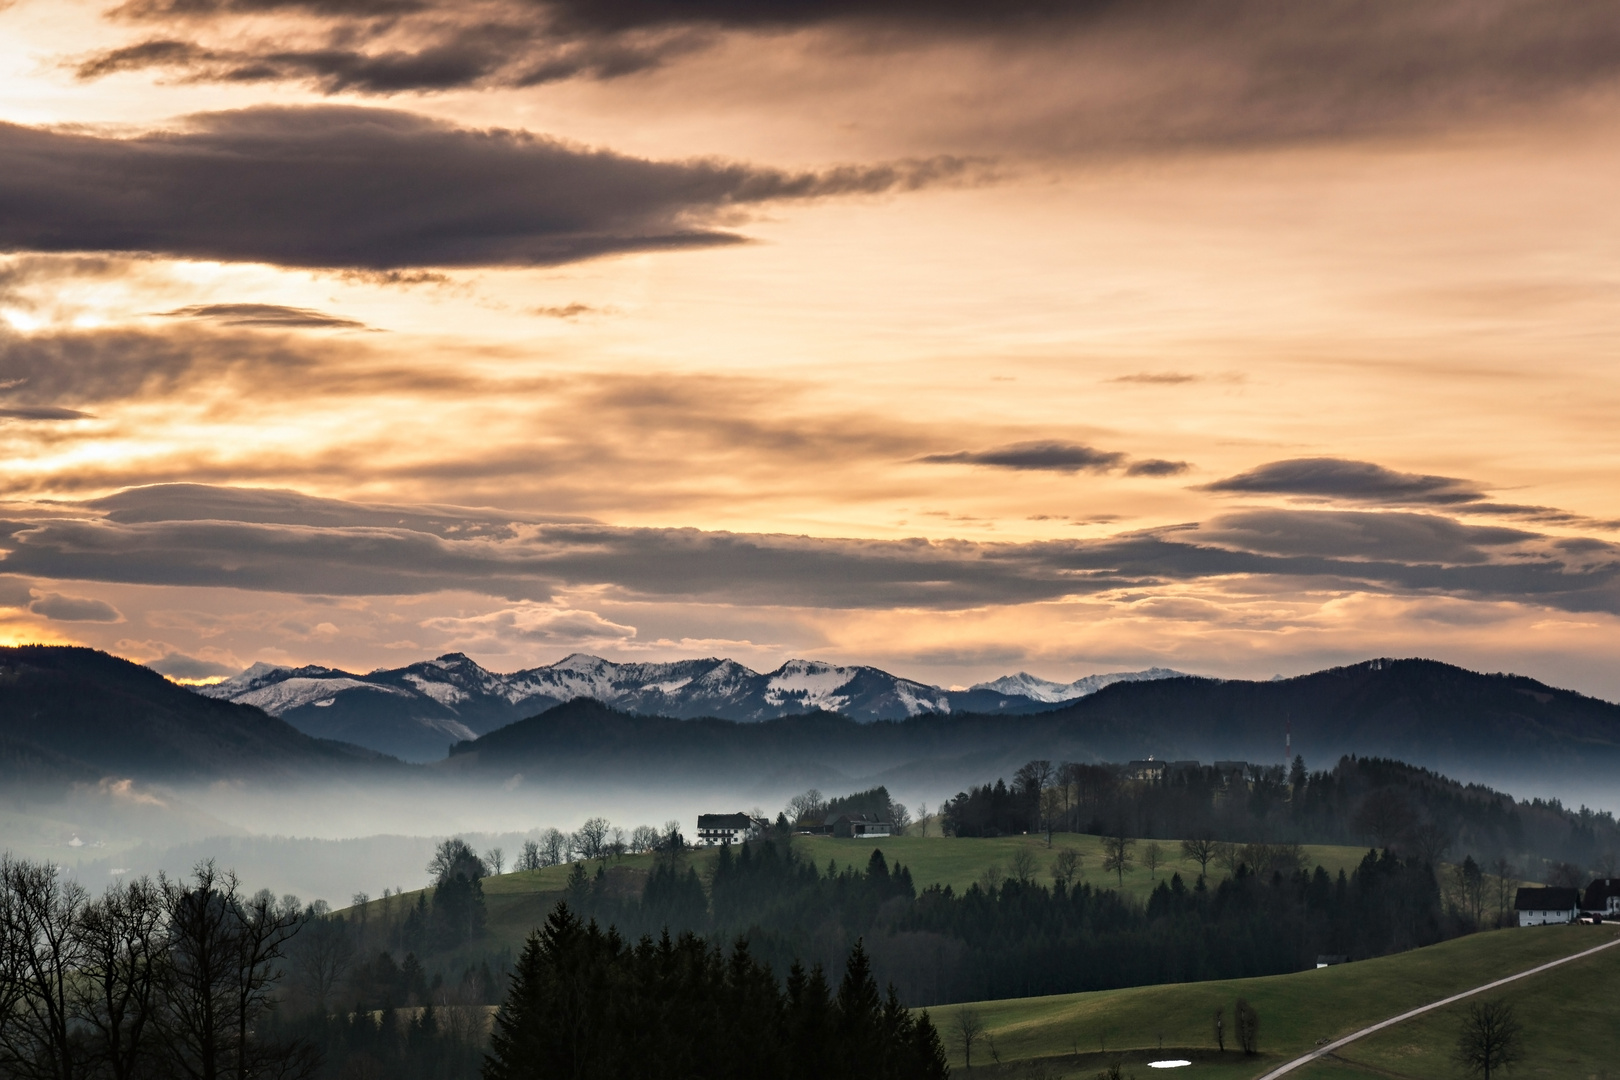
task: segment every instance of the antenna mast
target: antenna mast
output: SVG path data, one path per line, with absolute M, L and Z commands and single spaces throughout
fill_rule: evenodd
M 1284 762 L 1285 768 L 1292 764 L 1293 756 L 1291 746 L 1291 714 L 1289 714 L 1285 721 L 1285 755 Z

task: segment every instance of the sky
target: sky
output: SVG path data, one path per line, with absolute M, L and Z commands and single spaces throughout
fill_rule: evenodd
M 457 650 L 504 672 L 583 652 L 629 661 L 724 655 L 764 671 L 793 656 L 871 665 L 952 687 L 1023 669 L 1053 680 L 1156 665 L 1227 677 L 1272 677 L 1380 656 L 1426 656 L 1620 699 L 1620 367 L 1620 21 L 1603 1 L 1002 0 L 0 0 L 0 642 L 87 643 L 192 681 L 227 676 L 256 661 L 372 670 Z

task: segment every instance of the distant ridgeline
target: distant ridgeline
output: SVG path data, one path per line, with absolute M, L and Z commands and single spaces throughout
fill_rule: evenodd
M 1515 676 L 1483 675 L 1429 660 L 1376 661 L 1271 683 L 1182 677 L 1117 683 L 1048 711 L 1018 715 L 954 712 L 863 724 L 824 710 L 746 724 L 711 718 L 676 719 L 631 713 L 582 698 L 455 745 L 443 767 L 455 774 L 547 777 L 586 773 L 612 778 L 666 778 L 673 773 L 698 781 L 792 774 L 815 786 L 874 784 L 955 789 L 1015 770 L 1031 757 L 1090 762 L 1153 758 L 1282 762 L 1285 731 L 1312 761 L 1331 762 L 1344 755 L 1393 758 L 1494 784 L 1608 784 L 1620 771 L 1620 706 Z

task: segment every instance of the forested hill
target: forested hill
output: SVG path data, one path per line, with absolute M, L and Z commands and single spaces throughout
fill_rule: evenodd
M 1145 757 L 1282 761 L 1285 727 L 1291 723 L 1294 750 L 1323 767 L 1345 754 L 1396 758 L 1464 777 L 1494 780 L 1612 777 L 1620 767 L 1620 706 L 1514 676 L 1486 675 L 1427 660 L 1380 660 L 1274 682 L 1178 678 L 1113 686 L 1052 712 L 1024 716 L 926 715 L 902 721 L 859 724 L 825 712 L 749 724 L 630 715 L 582 698 L 457 746 L 445 767 L 454 772 L 501 770 L 589 772 L 597 767 L 619 777 L 642 773 L 668 780 L 716 778 L 799 779 L 822 786 L 860 779 L 959 785 L 1010 772 L 1029 759 L 1119 761 Z
M 89 648 L 54 646 L 0 647 L 0 780 L 57 783 L 68 781 L 96 782 L 108 776 L 149 780 L 217 779 L 316 773 L 336 767 L 388 766 L 389 760 L 355 747 L 314 739 L 256 708 L 201 697 L 145 667 Z
M 1286 727 L 1291 726 L 1295 752 L 1324 765 L 1344 754 L 1392 757 L 1455 774 L 1613 776 L 1620 765 L 1620 705 L 1551 687 L 1523 676 L 1484 674 L 1424 659 L 1383 659 L 1272 682 L 1183 678 L 1110 687 L 1052 713 L 1064 744 L 1084 743 L 1107 757 L 1155 755 L 1162 758 L 1232 758 L 1266 762 L 1281 761 Z

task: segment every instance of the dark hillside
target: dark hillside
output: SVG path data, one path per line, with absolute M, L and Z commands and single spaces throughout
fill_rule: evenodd
M 143 666 L 88 648 L 49 646 L 0 647 L 0 778 L 49 782 L 93 780 L 109 775 L 154 780 L 213 779 L 282 774 L 389 760 L 366 750 L 311 738 L 256 708 L 201 697 Z
M 1601 776 L 1620 766 L 1620 706 L 1519 676 L 1477 673 L 1433 660 L 1377 660 L 1274 682 L 1180 678 L 1112 686 L 1051 714 L 1062 721 L 1061 741 L 1083 743 L 1108 757 L 1155 755 L 1164 758 L 1232 758 L 1268 762 L 1282 761 L 1285 726 L 1292 725 L 1294 751 L 1323 764 L 1345 754 L 1392 757 L 1460 775 Z

